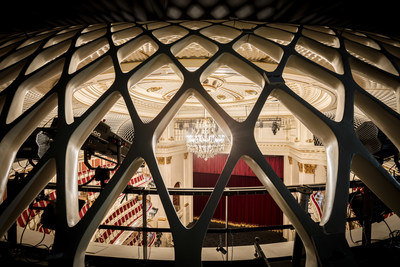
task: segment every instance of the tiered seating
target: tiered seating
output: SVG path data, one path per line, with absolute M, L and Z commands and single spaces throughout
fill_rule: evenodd
M 125 240 L 124 244 L 127 245 L 132 246 L 134 245 L 138 242 L 140 237 L 139 232 L 132 232 L 132 234 L 126 239 L 128 240 Z
M 38 231 L 42 232 L 45 231 L 49 235 L 51 231 L 48 229 L 43 228 L 41 224 L 40 223 L 43 210 L 38 210 L 26 208 L 28 209 L 24 210 L 17 220 L 17 224 L 21 227 L 26 227 L 29 229 Z M 41 200 L 41 201 L 34 202 L 33 207 L 46 207 L 48 203 L 48 201 Z
M 124 204 L 114 211 L 103 223 L 120 226 L 128 226 L 138 219 L 142 216 L 142 204 L 135 199 L 134 199 Z M 100 229 L 99 232 L 100 237 L 97 241 L 101 242 L 110 243 L 112 244 L 120 235 L 124 231 L 119 231 Z
M 151 180 L 151 176 L 147 176 L 143 174 L 138 174 L 130 180 L 129 185 L 131 185 L 137 187 L 142 186 Z
M 135 198 L 120 207 L 104 221 L 105 224 L 122 225 L 127 226 L 132 224 L 137 219 L 142 216 L 142 205 Z M 43 211 L 41 210 L 31 210 L 28 208 L 23 211 L 17 220 L 18 226 L 25 227 L 29 218 L 28 229 L 49 233 L 52 232 L 48 229 L 44 229 L 40 222 Z M 86 183 L 93 178 L 95 171 L 93 170 L 89 170 L 83 162 L 79 162 L 78 167 L 78 186 Z M 96 239 L 100 242 L 113 243 L 116 238 L 122 233 L 121 231 L 107 230 L 99 230 L 100 236 Z M 137 174 L 130 180 L 129 185 L 136 187 L 143 186 L 151 180 L 151 176 L 142 174 Z M 92 159 L 90 164 L 94 167 L 109 168 L 113 167 L 113 164 L 101 159 Z M 87 202 L 79 212 L 80 219 L 84 216 L 90 207 L 90 206 Z M 42 201 L 35 202 L 33 205 L 39 207 L 46 207 L 50 201 Z M 87 192 L 89 201 L 94 201 L 99 193 Z M 52 190 L 48 195 L 50 200 L 56 200 L 56 191 Z M 96 185 L 100 185 L 100 182 L 93 180 L 91 184 Z M 110 177 L 116 172 L 111 170 Z M 149 209 L 152 207 L 149 204 Z

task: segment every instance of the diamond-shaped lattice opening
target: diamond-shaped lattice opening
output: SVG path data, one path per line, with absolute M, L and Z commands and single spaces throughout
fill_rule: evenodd
M 60 60 L 54 62 L 48 66 L 33 75 L 23 82 L 18 88 L 11 103 L 10 110 L 7 119 L 8 124 L 13 121 L 30 108 L 35 104 L 55 86 L 61 76 L 62 71 L 64 64 L 64 60 L 60 59 Z
M 107 31 L 107 29 L 106 28 L 103 28 L 96 30 L 85 33 L 80 36 L 77 40 L 75 46 L 78 47 L 79 47 L 90 42 L 99 38 L 105 35 Z
M 187 22 L 182 22 L 180 25 L 193 30 L 197 30 L 211 25 L 211 23 L 203 21 L 185 21 Z
M 166 22 L 153 22 L 151 23 L 143 23 L 143 27 L 147 30 L 153 30 L 157 29 L 170 25 L 170 23 Z
M 270 27 L 282 30 L 289 32 L 296 33 L 298 30 L 298 26 L 294 24 L 288 24 L 272 23 L 268 23 L 267 26 Z
M 173 64 L 169 61 L 160 60 L 154 59 L 154 62 L 149 63 L 153 69 L 150 74 L 141 79 L 128 89 L 134 105 L 139 115 L 144 122 L 150 121 L 158 115 L 159 113 L 173 97 L 179 89 L 183 83 L 181 76 L 177 74 L 177 70 Z
M 399 61 L 400 55 L 400 50 L 398 46 L 399 46 L 399 43 L 394 43 L 390 42 L 386 44 L 386 43 L 382 44 L 382 46 L 391 54 L 397 58 L 395 58 L 393 60 L 397 65 L 398 67 L 400 64 L 400 59 Z
M 62 34 L 56 35 L 57 36 L 51 38 L 44 46 L 44 48 L 46 48 L 60 43 L 64 41 L 72 38 L 79 30 L 73 30 L 75 31 L 70 31 Z
M 35 57 L 31 63 L 26 71 L 26 75 L 27 75 L 33 72 L 47 64 L 67 52 L 72 42 L 68 41 L 67 41 L 51 47 L 46 49 Z
M 100 73 L 95 76 L 82 84 L 74 90 L 72 98 L 73 113 L 75 117 L 80 116 L 85 112 L 106 92 L 111 86 L 114 82 L 115 76 L 114 68 L 111 67 Z M 115 111 L 121 109 L 121 112 L 127 114 L 127 110 L 122 108 L 116 104 L 113 108 Z
M 5 55 L 11 51 L 16 48 L 17 44 L 9 44 L 11 45 L 3 46 L 0 48 L 0 57 L 4 56 Z
M 183 225 L 186 226 L 193 221 L 193 196 L 185 196 L 179 193 L 179 188 L 193 188 L 193 176 L 192 167 L 193 155 L 187 151 L 185 137 L 190 123 L 192 119 L 181 118 L 180 111 L 168 125 L 159 138 L 156 145 L 156 156 L 161 175 L 171 197 L 173 207 Z M 168 225 L 167 217 L 162 205 L 159 205 L 159 218 L 158 223 L 162 223 L 164 225 Z M 152 200 L 156 201 L 160 204 L 162 203 L 158 196 L 154 197 L 152 195 Z M 180 147 L 179 150 L 174 151 L 173 147 Z
M 302 33 L 304 36 L 314 40 L 327 46 L 338 48 L 340 47 L 340 43 L 338 37 L 337 37 L 332 34 L 330 34 L 316 30 L 317 29 L 313 30 L 311 28 L 309 29 L 304 29 L 303 28 Z
M 22 69 L 26 62 L 23 61 L 11 67 L 1 71 L 0 74 L 0 92 L 1 92 L 5 89 L 15 80 Z
M 393 113 L 389 108 L 396 105 L 394 96 L 380 99 L 378 97 L 371 95 L 364 91 L 358 91 L 355 95 L 354 122 L 354 127 L 356 135 L 369 153 L 387 170 L 394 176 L 394 174 L 399 172 L 400 168 L 398 160 L 398 149 L 395 145 L 397 141 L 397 135 L 392 133 L 389 126 L 396 125 L 397 119 L 392 115 Z M 388 121 L 381 120 L 385 117 Z M 377 92 L 383 94 L 385 92 Z
M 222 65 L 202 81 L 202 86 L 219 105 L 233 118 L 238 121 L 242 121 L 246 119 L 258 98 L 261 92 L 262 88 L 253 81 L 242 75 L 242 74 L 226 65 Z
M 170 122 L 159 138 L 156 147 L 156 154 L 160 170 L 167 187 L 172 198 L 174 207 L 183 225 L 190 227 L 194 224 L 202 212 L 209 198 L 211 190 L 215 187 L 220 173 L 227 159 L 227 153 L 229 153 L 230 145 L 229 141 L 222 129 L 212 117 L 198 101 L 194 96 L 190 96 L 175 116 Z M 176 188 L 191 188 L 193 187 L 202 188 L 206 190 L 203 196 L 188 196 L 180 195 Z M 175 148 L 180 147 L 179 151 Z
M 382 187 L 388 186 L 382 190 L 386 192 L 395 188 L 393 184 L 397 183 L 396 179 L 399 173 L 397 168 L 392 160 L 388 159 L 386 163 L 384 163 L 382 168 L 372 160 L 369 156 L 362 153 L 354 155 L 351 162 L 352 180 L 358 181 L 363 180 L 363 186 L 357 188 L 353 188 L 349 195 L 349 204 L 348 217 L 355 220 L 350 226 L 356 231 L 362 232 L 362 220 L 356 219 L 364 214 L 363 204 L 368 196 L 366 192 L 374 188 L 370 186 L 365 181 L 372 179 L 381 183 Z M 394 219 L 392 209 L 388 206 L 394 204 L 390 202 L 388 195 L 384 193 L 372 194 L 371 198 L 374 203 L 374 209 L 372 213 L 371 220 L 372 223 L 383 221 L 391 222 Z
M 294 136 L 292 136 L 296 127 L 295 120 L 293 116 L 275 97 L 269 96 L 266 101 L 260 113 L 255 126 L 254 131 L 255 138 L 257 143 L 270 142 L 276 142 L 281 141 L 285 142 L 290 141 L 295 142 L 295 140 L 289 140 Z
M 344 74 L 343 66 L 340 54 L 337 50 L 323 45 L 317 42 L 312 41 L 306 38 L 301 37 L 295 46 L 295 50 L 304 57 L 310 60 L 331 71 L 335 72 L 339 74 Z
M 203 38 L 196 36 L 191 36 L 184 39 L 172 46 L 171 51 L 183 66 L 187 68 L 188 70 L 193 71 L 197 70 L 200 66 L 204 64 L 209 58 L 217 52 L 218 48 L 215 44 Z
M 144 200 L 143 195 L 136 193 L 131 193 L 127 194 L 121 194 L 103 219 L 102 225 L 110 225 L 136 227 L 143 227 L 143 213 L 147 212 L 147 219 L 146 226 L 152 228 L 157 227 L 158 214 L 161 212 L 157 209 L 162 205 L 157 200 L 153 202 L 153 195 Z M 142 232 L 132 231 L 108 230 L 104 229 L 98 229 L 94 236 L 94 242 L 118 245 L 133 246 L 143 246 L 143 236 Z M 145 162 L 142 164 L 128 183 L 130 187 L 154 187 L 154 183 L 152 180 L 151 174 Z M 148 232 L 147 245 L 152 246 L 156 240 L 154 232 Z
M 35 43 L 41 44 L 39 42 L 45 39 L 53 34 L 51 31 L 50 33 L 40 34 L 37 35 L 33 37 L 28 39 L 19 46 L 18 49 L 20 49 L 31 45 Z
M 240 30 L 245 29 L 249 30 L 257 26 L 257 24 L 249 23 L 250 22 L 237 21 L 233 20 L 235 21 L 230 21 L 222 23 L 224 25 L 230 26 Z
M 335 117 L 335 121 L 341 121 L 343 115 L 344 101 L 344 88 L 343 84 L 325 71 L 322 68 L 316 67 L 297 57 L 291 57 L 289 60 L 287 65 L 283 72 L 283 77 L 286 81 L 286 85 L 296 94 L 316 109 L 322 112 L 335 111 L 337 115 Z
M 327 179 L 327 172 L 326 166 L 331 164 L 327 157 L 326 150 L 326 145 L 320 137 L 321 133 L 313 131 L 302 122 L 302 118 L 303 114 L 295 114 L 291 111 L 297 109 L 290 106 L 285 105 L 274 96 L 269 96 L 266 101 L 259 114 L 254 130 L 254 136 L 258 146 L 261 151 L 268 151 L 266 158 L 268 162 L 275 171 L 279 178 L 283 178 L 283 171 L 279 167 L 282 163 L 285 167 L 285 176 L 283 181 L 286 186 L 306 184 L 326 183 Z M 314 221 L 320 222 L 323 210 L 322 201 L 325 191 L 314 192 L 312 198 L 319 198 L 309 205 L 309 213 Z M 289 154 L 283 157 L 277 156 L 285 147 L 289 148 Z M 335 112 L 324 113 L 327 118 L 334 119 Z M 314 151 L 310 154 L 306 151 Z M 296 103 L 297 107 L 301 105 Z
M 40 44 L 41 43 L 36 43 L 38 44 L 33 44 L 29 46 L 24 47 L 17 50 L 5 58 L 0 62 L 0 70 L 2 70 L 26 58 L 32 54 L 39 48 Z
M 269 194 L 240 194 L 236 195 L 231 195 L 222 199 L 218 208 L 224 212 L 226 208 L 225 204 L 227 200 L 227 215 L 221 212 L 217 213 L 220 217 L 214 219 L 223 223 L 220 227 L 226 223 L 232 227 L 241 225 L 246 226 L 258 226 L 281 225 L 283 221 L 283 213 Z M 227 187 L 230 191 L 240 189 L 240 190 L 263 186 L 255 174 L 242 158 L 237 163 L 228 182 Z M 261 232 L 249 232 L 245 233 L 236 233 L 228 236 L 228 244 L 236 240 L 240 240 L 237 245 L 251 245 L 254 239 Z M 283 174 L 284 156 L 265 155 L 265 158 L 277 175 L 283 180 Z M 283 232 L 275 233 L 271 231 L 267 231 L 262 234 L 276 240 L 284 241 Z M 260 239 L 267 243 L 268 241 L 261 237 Z M 206 238 L 211 238 L 211 234 L 208 234 Z
M 90 63 L 100 58 L 109 50 L 110 46 L 105 38 L 102 38 L 87 44 L 79 48 L 73 55 L 71 59 L 71 61 L 69 69 L 69 73 L 71 74 L 80 69 L 84 67 Z
M 79 30 L 80 30 L 85 26 L 79 25 L 74 25 L 76 26 L 71 26 L 64 29 L 57 33 L 57 35 L 62 35 L 69 32 Z
M 136 25 L 133 23 L 126 23 L 122 22 L 120 23 L 112 23 L 111 26 L 112 24 L 111 28 L 111 32 L 116 32 L 130 28 Z
M 112 36 L 113 42 L 115 45 L 119 46 L 129 41 L 134 38 L 141 33 L 142 33 L 142 29 L 138 27 L 133 27 L 135 28 L 131 28 L 125 29 L 113 34 Z
M 387 36 L 379 34 L 371 34 L 371 38 L 372 37 L 377 41 L 379 41 L 381 46 L 385 48 L 391 53 L 397 57 L 400 58 L 399 53 L 399 49 L 400 45 L 398 41 Z M 394 51 L 398 50 L 397 51 L 397 52 Z
M 352 31 L 349 30 L 342 33 L 342 36 L 347 39 L 349 40 L 374 49 L 379 50 L 380 50 L 380 46 L 373 40 L 369 38 L 365 37 L 366 36 L 362 34 L 362 35 L 356 32 Z
M 168 44 L 173 43 L 180 39 L 189 33 L 189 31 L 188 30 L 184 28 L 179 26 L 175 25 L 171 26 L 156 30 L 151 33 L 161 42 L 165 44 Z
M 130 71 L 136 67 L 141 63 L 147 59 L 157 51 L 158 46 L 149 36 L 143 36 L 132 40 L 122 45 L 118 52 L 118 57 L 122 71 L 125 73 Z
M 0 45 L 0 48 L 3 48 L 11 45 L 15 46 L 19 45 L 17 43 L 27 38 L 26 37 L 25 35 L 24 35 L 22 35 L 18 37 L 16 36 L 11 36 L 7 38 L 2 38 L 1 41 L 2 45 Z
M 352 76 L 354 80 L 359 86 L 378 99 L 394 110 L 397 110 L 395 90 L 399 85 L 399 82 L 390 75 L 384 72 L 372 67 L 369 65 L 360 61 L 353 59 L 349 59 L 350 63 Z
M 49 218 L 48 214 L 50 209 L 55 202 L 56 194 L 55 190 L 48 190 L 46 189 L 41 191 L 39 195 L 34 199 L 30 205 L 25 208 L 19 216 L 16 221 L 17 225 L 25 229 L 28 229 L 34 232 L 40 232 L 44 237 L 47 235 L 55 235 L 55 230 L 49 228 L 50 225 L 54 227 L 54 221 L 52 221 L 48 224 L 49 220 L 42 220 L 43 216 Z M 27 170 L 33 167 L 23 161 L 18 161 L 13 168 L 16 172 L 20 175 L 24 173 L 23 169 L 27 172 Z M 55 177 L 49 182 L 56 182 L 56 177 Z M 10 179 L 21 179 L 16 177 L 10 177 Z M 24 242 L 22 235 L 21 237 L 21 242 Z M 15 172 L 13 176 L 16 174 Z
M 155 228 L 159 225 L 159 227 L 169 227 L 160 201 L 157 195 L 147 195 L 147 199 L 144 199 L 144 195 L 140 193 L 131 193 L 133 192 L 120 195 L 103 219 L 102 225 L 111 225 L 137 227 L 144 227 Z M 109 230 L 98 229 L 94 235 L 94 242 L 118 245 L 135 246 L 143 246 L 143 232 L 131 231 Z M 144 161 L 128 182 L 129 188 L 142 188 L 147 187 L 154 188 L 155 186 L 149 168 Z M 153 246 L 156 241 L 161 242 L 165 246 L 166 239 L 164 237 L 162 241 L 156 239 L 156 233 L 150 231 L 147 235 L 147 246 Z M 144 212 L 147 215 L 146 226 L 144 224 Z
M 235 51 L 245 58 L 258 66 L 263 69 L 269 71 L 273 71 L 275 70 L 283 55 L 283 50 L 277 45 L 272 42 L 263 39 L 253 35 L 246 35 L 237 42 L 233 47 Z
M 228 43 L 238 36 L 240 35 L 241 31 L 234 29 L 230 27 L 219 25 L 213 25 L 215 26 L 208 27 L 200 31 L 201 34 L 220 43 Z
M 254 33 L 262 37 L 275 42 L 282 45 L 287 45 L 293 40 L 294 36 L 295 35 L 291 33 L 286 31 L 274 28 L 268 27 L 260 27 L 255 30 Z
M 72 205 L 71 211 L 75 214 L 71 217 L 75 222 L 84 216 L 86 212 L 99 195 L 99 193 L 89 193 L 85 186 L 90 185 L 99 186 L 103 188 L 111 181 L 126 157 L 131 147 L 133 139 L 131 135 L 129 140 L 119 134 L 120 127 L 124 124 L 130 126 L 130 131 L 133 131 L 133 125 L 127 112 L 126 106 L 119 93 L 114 92 L 106 97 L 100 102 L 96 102 L 93 109 L 85 113 L 79 118 L 74 118 L 79 124 L 75 132 L 72 136 L 66 153 L 67 159 L 66 174 L 66 179 L 77 179 L 78 188 L 74 188 L 73 183 L 68 183 L 70 186 L 69 190 L 73 191 L 77 190 L 83 193 L 83 197 L 87 205 L 86 210 L 82 211 L 80 207 L 78 214 L 73 210 L 75 201 L 73 198 L 66 199 L 67 205 Z M 82 197 L 82 193 L 79 193 L 79 199 Z M 124 177 L 125 180 L 130 177 Z
M 26 93 L 24 100 L 23 108 L 23 112 L 24 112 L 41 99 L 47 92 L 51 90 L 58 81 L 61 75 L 61 71 L 57 73 L 54 73 L 54 76 L 50 77 L 37 85 L 28 91 Z
M 68 83 L 65 90 L 65 106 L 66 122 L 69 124 L 74 121 L 74 116 L 78 116 L 86 110 L 109 88 L 106 86 L 111 84 L 110 80 L 113 80 L 115 75 L 111 57 L 107 56 L 98 60 L 72 77 Z M 107 84 L 101 88 L 99 84 L 98 88 L 88 86 L 87 88 L 83 88 L 85 84 L 92 80 L 100 82 L 100 77 L 104 77 L 103 84 Z M 80 93 L 74 94 L 81 89 L 85 89 Z M 83 94 L 83 92 L 87 93 L 87 96 Z
M 360 101 L 360 95 L 357 95 L 355 103 L 360 106 L 360 109 L 355 109 L 354 116 L 354 126 L 356 135 L 365 148 L 367 152 L 362 152 L 353 156 L 352 163 L 353 179 L 360 179 L 367 184 L 368 179 L 373 179 L 385 184 L 388 179 L 387 185 L 391 183 L 391 187 L 397 181 L 392 178 L 397 178 L 400 172 L 400 167 L 398 159 L 398 149 L 395 144 L 397 136 L 390 132 L 390 127 L 386 124 L 379 127 L 377 126 L 382 123 L 380 116 L 389 118 L 386 109 L 382 109 L 380 102 L 369 98 L 370 103 L 360 103 L 367 100 Z M 352 209 L 351 217 L 361 216 L 362 212 L 362 204 L 363 194 L 365 191 L 359 189 L 350 194 L 350 205 Z M 379 204 L 381 207 L 378 212 L 374 212 L 372 220 L 376 222 L 392 216 L 392 210 L 382 202 L 386 196 L 377 194 L 374 198 L 374 202 Z M 397 123 L 397 118 L 388 124 L 393 125 Z M 361 228 L 361 224 L 355 224 L 356 228 Z M 390 191 L 390 186 L 382 192 Z M 368 154 L 372 155 L 371 158 Z M 366 95 L 364 97 L 370 97 Z
M 354 57 L 368 64 L 385 71 L 397 76 L 398 74 L 397 70 L 394 67 L 387 57 L 380 52 L 376 50 L 360 44 L 346 40 L 345 43 L 346 50 Z
M 385 165 L 387 170 L 394 166 L 394 156 L 398 153 L 397 149 L 387 136 L 381 131 L 377 125 L 373 122 L 359 109 L 355 107 L 354 120 L 354 128 L 356 135 L 360 141 L 365 147 L 370 154 L 374 156 L 379 163 Z
M 32 119 L 28 120 L 23 120 L 19 122 L 22 127 L 22 131 L 17 132 L 18 137 L 22 139 L 17 142 L 15 136 L 12 137 L 13 140 L 8 142 L 7 145 L 12 146 L 18 146 L 15 152 L 10 159 L 10 166 L 6 165 L 2 167 L 8 172 L 8 182 L 14 184 L 14 193 L 19 193 L 22 188 L 30 190 L 30 194 L 25 194 L 24 197 L 35 198 L 34 192 L 42 189 L 33 186 L 32 190 L 28 185 L 24 185 L 20 182 L 26 179 L 30 179 L 35 183 L 37 177 L 33 177 L 30 173 L 37 165 L 52 143 L 55 133 L 50 127 L 48 122 L 57 115 L 56 98 L 53 97 L 36 109 Z M 43 198 L 38 196 L 29 207 L 25 207 L 21 214 L 17 220 L 17 224 L 22 227 L 26 227 L 32 230 L 43 232 L 43 228 L 41 224 L 41 215 L 44 211 L 38 207 L 44 207 L 48 204 Z M 41 168 L 46 168 L 48 177 L 42 177 L 39 179 L 46 179 L 50 180 L 55 173 L 55 161 L 49 160 L 53 163 L 48 162 Z M 0 195 L 4 201 L 6 197 L 11 195 L 11 194 Z M 44 197 L 44 189 L 39 195 Z M 3 146 L 2 151 L 6 151 Z M 50 231 L 45 232 L 50 234 Z M 11 155 L 5 155 L 9 157 Z
M 106 27 L 106 24 L 92 24 L 94 25 L 90 25 L 83 30 L 82 29 L 82 34 L 89 32 L 95 31 L 100 29 Z
M 329 27 L 310 25 L 304 25 L 304 28 L 307 29 L 314 31 L 323 33 L 331 35 L 335 35 L 335 32 L 331 29 Z

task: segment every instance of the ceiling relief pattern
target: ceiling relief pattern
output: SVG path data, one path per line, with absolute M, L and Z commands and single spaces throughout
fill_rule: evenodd
M 43 32 L 3 37 L 0 44 L 0 196 L 4 195 L 10 170 L 16 153 L 22 144 L 37 127 L 45 126 L 54 116 L 58 117 L 57 133 L 51 146 L 29 174 L 17 194 L 8 196 L 0 205 L 0 236 L 5 233 L 23 210 L 55 175 L 57 176 L 57 229 L 54 250 L 61 255 L 60 264 L 67 266 L 84 266 L 84 253 L 93 234 L 107 212 L 144 160 L 149 167 L 170 225 L 174 241 L 176 266 L 201 266 L 201 247 L 209 223 L 237 161 L 241 158 L 248 164 L 295 227 L 306 247 L 306 266 L 354 264 L 354 260 L 344 237 L 350 171 L 354 172 L 395 213 L 400 214 L 400 185 L 369 153 L 354 134 L 353 120 L 355 107 L 361 111 L 381 129 L 399 149 L 400 118 L 395 101 L 399 88 L 399 42 L 386 36 L 349 30 L 302 25 L 220 20 L 216 21 L 171 21 L 130 24 L 121 23 L 57 28 Z M 155 142 L 180 109 L 192 110 L 192 115 L 203 116 L 203 105 L 232 142 L 232 148 L 223 171 L 206 207 L 195 226 L 189 229 L 181 224 L 159 170 L 154 152 Z M 325 209 L 320 223 L 315 223 L 298 203 L 266 161 L 254 139 L 254 129 L 260 116 L 276 105 L 277 100 L 324 143 L 327 153 L 327 184 Z M 104 117 L 120 132 L 131 136 L 132 146 L 121 165 L 93 205 L 81 220 L 78 215 L 78 191 L 76 182 L 77 154 L 81 144 Z M 246 121 L 238 121 L 229 113 L 232 107 L 242 107 L 251 105 Z M 332 119 L 325 116 L 326 111 L 334 114 Z

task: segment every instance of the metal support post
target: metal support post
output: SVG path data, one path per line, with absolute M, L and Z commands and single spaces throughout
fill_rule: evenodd
M 147 193 L 143 192 L 142 199 L 142 214 L 143 224 L 142 222 L 143 228 L 147 228 Z M 143 240 L 142 244 L 143 248 L 143 259 L 146 260 L 147 260 L 147 231 L 145 230 L 143 230 Z
M 364 187 L 363 204 L 363 210 L 362 231 L 362 245 L 365 246 L 370 245 L 371 243 L 372 223 L 371 225 L 372 220 L 373 206 L 373 201 L 372 197 L 373 197 L 372 193 L 368 188 Z
M 292 264 L 295 267 L 300 266 L 301 260 L 303 256 L 304 252 L 303 253 L 304 247 L 302 242 L 297 232 L 296 232 L 293 249 Z M 309 198 L 313 191 L 311 188 L 305 186 L 301 186 L 296 189 L 296 191 L 300 193 L 300 205 L 308 214 L 308 206 Z
M 17 244 L 17 225 L 15 221 L 12 226 L 9 229 L 7 233 L 7 236 L 8 242 L 11 248 L 16 248 Z M 13 181 L 9 181 L 7 185 L 7 197 L 10 197 L 15 194 L 17 183 L 16 179 L 17 179 L 16 177 Z
M 229 259 L 229 252 L 228 245 L 229 247 L 228 240 L 228 230 L 227 232 L 228 226 L 228 196 L 225 196 L 225 203 L 226 201 L 225 208 L 225 219 L 226 217 L 225 224 L 225 230 L 226 228 L 225 237 L 225 245 L 227 253 L 226 254 L 226 261 L 230 260 Z

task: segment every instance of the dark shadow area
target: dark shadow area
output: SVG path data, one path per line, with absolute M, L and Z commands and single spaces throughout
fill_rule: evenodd
M 389 239 L 379 241 L 367 246 L 360 246 L 351 248 L 352 251 L 360 267 L 385 266 L 400 266 L 400 236 L 396 236 Z M 10 248 L 9 244 L 5 242 L 0 242 L 0 260 L 1 266 L 11 266 L 15 267 L 20 266 L 50 266 L 46 258 L 50 255 L 47 249 L 19 246 L 15 248 Z M 165 261 L 128 259 L 96 256 L 86 256 L 86 267 L 121 266 L 174 266 L 174 261 Z M 266 266 L 262 260 L 258 259 L 235 261 L 224 262 L 220 261 L 207 261 L 203 262 L 203 267 L 226 266 Z M 292 264 L 289 258 L 271 258 L 269 260 L 271 267 L 291 267 Z

